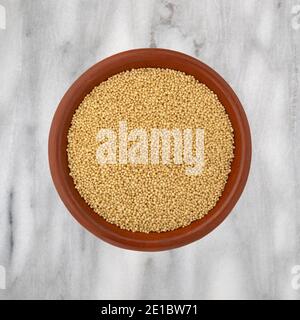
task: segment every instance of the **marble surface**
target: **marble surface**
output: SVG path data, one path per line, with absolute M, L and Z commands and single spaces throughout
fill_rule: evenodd
M 6 270 L 6 290 L 0 289 L 0 299 L 164 299 L 224 299 L 276 299 L 300 299 L 300 290 L 293 289 L 291 268 L 300 264 L 300 172 L 299 168 L 300 148 L 300 31 L 297 18 L 297 6 L 300 0 L 276 1 L 243 0 L 203 1 L 155 1 L 41 0 L 0 0 L 6 12 L 6 29 L 0 29 L 0 263 Z M 212 233 L 198 242 L 175 250 L 158 253 L 142 253 L 123 250 L 104 243 L 82 228 L 65 209 L 54 188 L 49 174 L 47 154 L 47 139 L 52 116 L 62 96 L 71 83 L 86 69 L 101 59 L 119 51 L 139 47 L 159 47 L 175 49 L 199 58 L 219 72 L 233 87 L 243 104 L 251 126 L 253 143 L 253 158 L 250 176 L 244 193 L 230 216 Z

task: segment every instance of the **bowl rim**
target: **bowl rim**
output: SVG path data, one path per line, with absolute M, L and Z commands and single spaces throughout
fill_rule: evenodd
M 76 80 L 65 93 L 56 110 L 50 128 L 48 144 L 48 157 L 51 176 L 56 189 L 61 199 L 69 211 L 80 224 L 100 239 L 119 247 L 139 251 L 159 251 L 172 249 L 188 244 L 201 238 L 209 233 L 214 229 L 226 218 L 233 208 L 241 195 L 246 183 L 250 169 L 252 147 L 250 129 L 245 112 L 236 94 L 226 81 L 215 71 L 204 63 L 197 59 L 183 53 L 167 49 L 155 48 L 142 48 L 120 52 L 102 60 L 91 67 Z M 66 133 L 70 126 L 71 119 L 78 105 L 74 107 L 76 95 L 81 94 L 82 100 L 87 93 L 91 91 L 81 92 L 82 88 L 90 86 L 106 67 L 111 69 L 111 75 L 120 72 L 118 68 L 126 68 L 126 61 L 144 61 L 143 57 L 151 64 L 151 57 L 162 59 L 165 63 L 173 59 L 179 61 L 182 65 L 186 64 L 201 71 L 213 85 L 217 86 L 222 90 L 232 107 L 232 112 L 240 125 L 239 138 L 240 153 L 238 167 L 230 188 L 225 197 L 222 195 L 214 208 L 203 218 L 195 221 L 186 227 L 161 233 L 143 233 L 124 230 L 106 221 L 86 205 L 76 190 L 74 184 L 70 183 L 70 176 L 66 169 L 66 155 L 61 152 L 62 145 L 66 143 Z

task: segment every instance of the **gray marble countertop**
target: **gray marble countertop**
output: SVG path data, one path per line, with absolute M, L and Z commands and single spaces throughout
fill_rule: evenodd
M 300 142 L 300 0 L 276 1 L 243 0 L 203 1 L 154 1 L 42 0 L 0 0 L 0 266 L 0 299 L 69 299 L 180 299 L 242 299 L 287 298 L 300 299 L 300 281 L 296 275 L 300 261 L 300 172 L 299 168 Z M 185 247 L 160 253 L 145 253 L 128 251 L 111 246 L 96 238 L 80 226 L 67 211 L 55 191 L 48 168 L 47 149 L 48 132 L 54 111 L 67 88 L 86 69 L 103 58 L 120 51 L 139 47 L 160 47 L 178 50 L 198 58 L 212 67 L 228 81 L 242 101 L 250 123 L 253 142 L 253 158 L 250 176 L 245 191 L 230 216 L 213 232 L 201 240 Z

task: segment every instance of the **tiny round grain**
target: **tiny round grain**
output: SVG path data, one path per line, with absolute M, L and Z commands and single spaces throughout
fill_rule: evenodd
M 215 206 L 223 191 L 230 172 L 231 162 L 234 156 L 234 145 L 233 130 L 228 115 L 214 92 L 191 76 L 179 71 L 155 68 L 142 68 L 119 73 L 93 89 L 84 99 L 74 114 L 68 136 L 68 145 L 67 150 L 70 172 L 77 190 L 90 207 L 107 221 L 127 230 L 145 232 L 165 232 L 189 225 L 194 221 L 203 217 Z M 136 165 L 130 164 L 99 165 L 96 158 L 96 151 L 99 145 L 96 139 L 97 134 L 101 128 L 111 128 L 118 131 L 119 120 L 128 122 L 128 130 L 136 128 L 144 128 L 148 130 L 152 128 L 195 128 L 204 128 L 204 154 L 205 164 L 203 172 L 197 176 L 190 176 L 185 174 L 186 165 L 140 164 Z

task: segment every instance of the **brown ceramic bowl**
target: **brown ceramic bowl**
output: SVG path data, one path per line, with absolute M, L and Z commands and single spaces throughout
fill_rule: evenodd
M 54 116 L 49 137 L 49 160 L 52 177 L 56 188 L 63 202 L 77 221 L 96 236 L 114 245 L 128 249 L 144 251 L 157 251 L 175 248 L 185 245 L 201 238 L 218 226 L 230 212 L 238 200 L 244 188 L 249 172 L 251 157 L 251 140 L 249 127 L 245 113 L 241 104 L 234 92 L 221 76 L 209 67 L 198 60 L 182 53 L 163 49 L 138 49 L 119 53 L 97 63 L 76 80 L 64 96 L 59 105 Z M 74 112 L 86 95 L 96 86 L 111 76 L 122 71 L 143 67 L 153 67 L 168 68 L 182 71 L 193 76 L 216 93 L 220 101 L 224 105 L 229 116 L 235 133 L 235 155 L 232 165 L 232 169 L 223 193 L 216 205 L 205 217 L 192 223 L 186 227 L 163 233 L 144 233 L 127 231 L 107 222 L 90 208 L 81 197 L 75 188 L 73 180 L 69 174 L 68 162 L 66 149 L 67 145 L 67 135 Z

